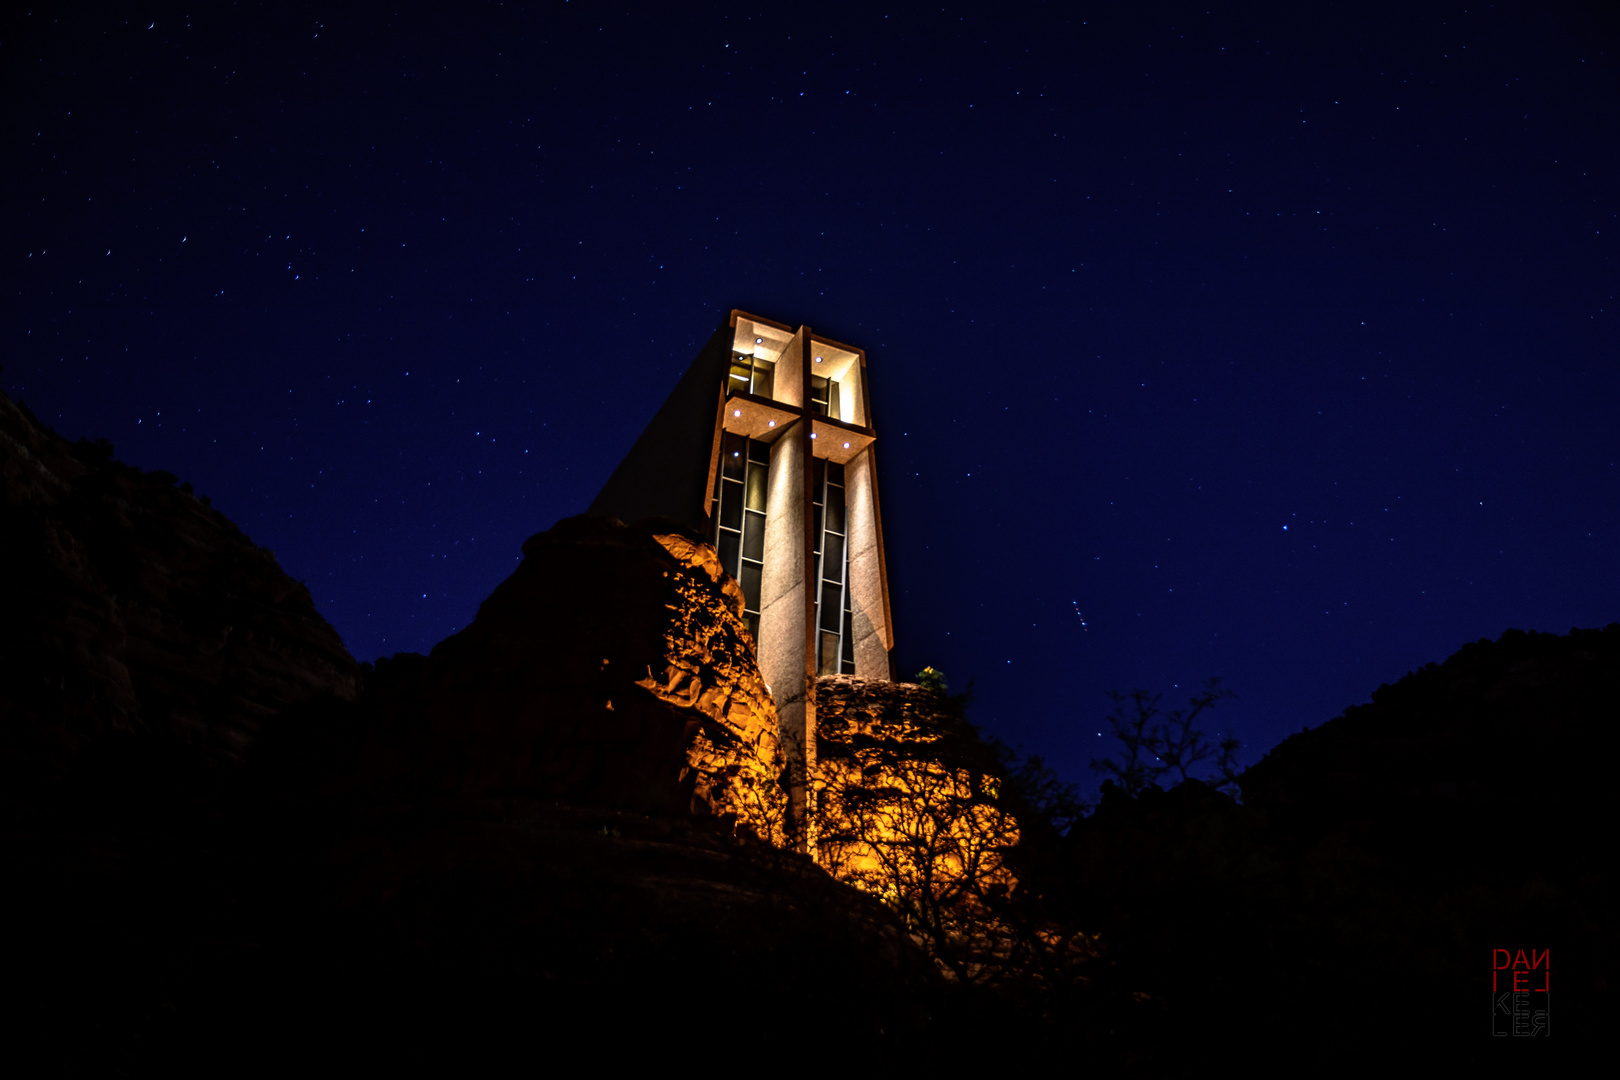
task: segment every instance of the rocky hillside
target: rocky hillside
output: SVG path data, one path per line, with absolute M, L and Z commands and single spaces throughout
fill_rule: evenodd
M 113 460 L 107 443 L 68 443 L 37 423 L 19 405 L 0 395 L 0 564 L 6 568 L 0 592 L 0 721 L 10 794 L 64 775 L 78 755 L 109 740 L 138 736 L 211 765 L 240 764 L 273 716 L 316 699 L 354 700 L 361 672 L 334 630 L 318 614 L 306 587 L 281 572 L 273 557 L 166 472 L 146 473 Z
M 1174 1069 L 1195 1069 L 1200 1050 L 1248 1032 L 1270 1032 L 1250 1060 L 1272 1059 L 1266 1069 L 1332 1071 L 1421 1058 L 1501 1072 L 1511 1062 L 1557 1074 L 1607 1044 L 1620 940 L 1614 915 L 1617 863 L 1603 836 L 1618 807 L 1613 773 L 1620 736 L 1620 625 L 1559 635 L 1517 632 L 1478 642 L 1374 692 L 1371 701 L 1286 740 L 1243 774 L 1241 803 L 1196 781 L 1132 798 L 1109 783 L 1097 812 L 1074 825 L 1044 883 L 1063 918 L 1101 933 L 1116 970 L 1162 1014 L 1161 1058 Z M 1549 950 L 1555 968 L 1552 1034 L 1547 1040 L 1492 1039 L 1491 960 L 1495 949 Z
M 1373 692 L 1369 703 L 1350 708 L 1335 720 L 1285 739 L 1242 777 L 1244 800 L 1306 833 L 1322 829 L 1325 823 L 1356 819 L 1396 851 L 1410 874 L 1472 878 L 1502 863 L 1501 853 L 1511 851 L 1515 875 L 1532 866 L 1550 880 L 1574 882 L 1586 871 L 1587 838 L 1565 827 L 1571 814 L 1585 821 L 1613 802 L 1613 763 L 1620 744 L 1620 623 L 1603 629 L 1573 630 L 1567 635 L 1509 631 L 1499 639 L 1470 643 L 1442 663 L 1433 663 Z
M 397 657 L 374 677 L 361 771 L 365 783 L 472 796 L 510 792 L 657 813 L 697 813 L 741 824 L 763 840 L 781 843 L 786 809 L 775 707 L 761 679 L 741 617 L 741 590 L 722 570 L 713 551 L 674 522 L 653 520 L 630 527 L 610 519 L 577 517 L 528 539 L 520 567 L 482 604 L 472 625 L 436 646 L 429 657 Z
M 735 589 L 704 546 L 669 523 L 573 519 L 528 540 L 520 568 L 489 597 L 472 625 L 424 656 L 357 665 L 296 580 L 175 477 L 118 464 L 105 444 L 67 444 L 12 401 L 0 399 L 0 545 L 7 569 L 0 601 L 0 745 L 6 782 L 3 850 L 14 928 L 7 973 L 25 992 L 11 1025 L 60 1073 L 241 1072 L 276 1057 L 303 1062 L 316 1047 L 419 1066 L 435 1050 L 465 1063 L 591 1039 L 624 1051 L 771 1043 L 801 1050 L 807 1022 L 880 1046 L 927 1033 L 940 1015 L 938 974 L 885 907 L 780 846 L 783 804 L 774 712 L 745 644 Z

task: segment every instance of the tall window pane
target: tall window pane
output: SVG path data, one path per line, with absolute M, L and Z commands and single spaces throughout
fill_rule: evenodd
M 744 561 L 742 565 L 742 571 L 740 581 L 744 594 L 746 609 L 755 611 L 759 610 L 762 571 L 760 565 Z
M 828 530 L 823 541 L 824 564 L 823 578 L 831 582 L 843 583 L 844 538 Z
M 743 487 L 741 483 L 727 479 L 721 483 L 721 525 L 729 529 L 741 529 L 742 520 L 743 498 L 742 500 Z
M 841 586 L 825 581 L 822 585 L 820 612 L 820 624 L 822 629 L 829 631 L 836 635 L 842 624 L 841 602 Z
M 748 510 L 762 512 L 766 511 L 767 493 L 767 467 L 752 462 L 748 464 L 746 497 L 744 505 Z
M 765 514 L 750 512 L 745 514 L 745 523 L 743 545 L 743 554 L 747 559 L 763 562 L 763 545 L 766 518 Z
M 845 532 L 844 503 L 844 488 L 829 485 L 826 497 L 826 511 L 825 526 L 828 531 L 841 533 Z
M 744 463 L 743 455 L 747 439 L 731 433 L 726 433 L 722 440 L 721 462 L 722 472 L 725 477 L 738 480 L 742 479 Z

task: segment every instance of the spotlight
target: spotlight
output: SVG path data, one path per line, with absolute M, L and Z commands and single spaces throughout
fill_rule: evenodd
M 768 421 L 768 426 L 774 428 L 776 422 L 773 420 Z
M 850 447 L 850 443 L 848 442 L 844 442 L 843 444 L 843 448 L 845 449 L 849 449 Z
M 741 413 L 740 409 L 735 409 L 733 413 L 734 417 L 740 417 Z
M 763 337 L 756 337 L 756 344 L 763 344 Z
M 817 356 L 815 359 L 815 363 L 823 363 L 823 357 Z
M 813 439 L 817 438 L 817 433 L 812 432 L 810 437 Z

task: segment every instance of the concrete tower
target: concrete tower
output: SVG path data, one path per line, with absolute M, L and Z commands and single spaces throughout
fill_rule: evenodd
M 778 709 L 784 744 L 796 765 L 813 765 L 816 675 L 844 673 L 867 679 L 890 680 L 893 634 L 874 458 L 876 441 L 864 350 L 815 335 L 808 326 L 795 327 L 734 310 L 696 359 L 588 509 L 628 521 L 658 514 L 678 520 L 710 539 L 745 595 L 745 620 L 757 643 L 759 665 Z

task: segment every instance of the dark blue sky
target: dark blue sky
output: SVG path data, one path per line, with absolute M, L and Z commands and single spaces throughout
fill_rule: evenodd
M 308 587 L 358 658 L 427 648 L 463 625 L 517 561 L 523 538 L 583 509 L 728 308 L 801 324 L 868 349 L 901 672 L 932 664 L 977 692 L 974 718 L 1086 784 L 1112 688 L 1150 687 L 1176 698 L 1216 674 L 1240 695 L 1214 718 L 1246 739 L 1246 760 L 1465 642 L 1515 627 L 1561 632 L 1620 619 L 1615 238 L 1620 234 L 1616 37 L 1597 10 L 1542 5 L 995 5 L 757 11 L 573 3 L 459 5 L 430 15 L 391 6 L 282 4 L 13 12 L 3 20 L 4 387 L 65 435 L 111 438 L 121 459 L 188 479 Z

